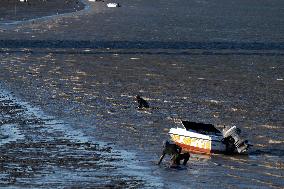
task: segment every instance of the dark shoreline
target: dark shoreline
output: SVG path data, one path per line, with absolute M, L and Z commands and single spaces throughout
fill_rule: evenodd
M 108 48 L 113 50 L 122 49 L 141 49 L 145 50 L 150 49 L 160 49 L 165 50 L 169 49 L 176 50 L 232 50 L 236 51 L 239 50 L 256 51 L 254 52 L 263 51 L 280 51 L 280 52 L 284 50 L 284 42 L 216 42 L 186 42 L 188 41 L 180 42 L 171 42 L 153 41 L 149 42 L 145 41 L 99 41 L 83 40 L 79 41 L 69 40 L 21 40 L 0 40 L 0 48 L 63 48 L 81 48 L 104 49 Z

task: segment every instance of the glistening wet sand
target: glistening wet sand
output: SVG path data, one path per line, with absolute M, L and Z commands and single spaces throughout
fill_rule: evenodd
M 0 33 L 1 41 L 1 50 L 0 77 L 5 86 L 28 102 L 40 108 L 45 112 L 67 122 L 70 127 L 98 140 L 113 143 L 116 148 L 126 150 L 137 154 L 137 165 L 146 167 L 151 170 L 152 183 L 163 188 L 221 188 L 283 188 L 283 182 L 283 40 L 281 24 L 278 20 L 283 13 L 279 9 L 281 2 L 275 1 L 268 6 L 265 1 L 242 1 L 236 10 L 232 2 L 214 3 L 207 1 L 174 2 L 162 1 L 154 5 L 148 1 L 125 1 L 120 9 L 107 9 L 102 2 L 92 5 L 96 7 L 91 14 L 60 18 L 19 26 L 11 30 L 4 30 Z M 178 118 L 221 125 L 237 125 L 254 145 L 252 152 L 247 156 L 192 156 L 186 170 L 177 171 L 167 168 L 167 158 L 160 167 L 155 165 L 161 152 L 161 142 L 168 138 L 167 133 L 170 128 L 177 125 Z M 133 97 L 138 93 L 148 100 L 151 106 L 158 107 L 145 112 L 136 110 Z M 136 173 L 125 167 L 124 171 L 130 175 Z M 179 3 L 188 5 L 186 9 L 179 9 Z M 265 13 L 268 17 L 260 15 L 269 6 L 269 11 Z M 161 181 L 165 186 L 158 185 Z M 206 9 L 208 14 L 202 14 Z M 222 22 L 226 27 L 220 27 Z M 221 16 L 226 13 L 227 17 Z
M 138 173 L 139 169 L 145 174 L 147 171 L 144 167 L 133 166 L 135 161 L 131 160 L 136 155 L 123 151 L 113 150 L 111 145 L 106 143 L 98 142 L 95 139 L 83 134 L 80 130 L 71 129 L 69 124 L 61 120 L 57 120 L 53 117 L 45 115 L 41 110 L 24 102 L 18 100 L 1 86 L 0 104 L 1 122 L 1 141 L 0 145 L 1 155 L 0 159 L 1 163 L 0 183 L 1 187 L 6 187 L 21 188 L 25 187 L 32 188 L 53 188 L 72 187 L 97 188 L 156 187 L 153 184 L 144 182 L 141 175 L 133 173 L 131 175 L 126 173 L 123 169 L 127 168 L 129 172 L 133 171 Z
M 34 52 L 29 55 L 22 53 L 7 55 L 2 56 L 2 67 L 6 71 L 1 73 L 2 80 L 13 81 L 12 89 L 32 103 L 42 107 L 46 111 L 73 123 L 73 127 L 88 135 L 93 136 L 101 140 L 111 142 L 124 149 L 137 152 L 140 160 L 144 166 L 151 166 L 155 171 L 156 176 L 161 176 L 173 185 L 178 181 L 183 185 L 187 185 L 188 180 L 179 181 L 180 174 L 195 175 L 190 182 L 198 183 L 202 186 L 215 186 L 210 181 L 219 179 L 228 186 L 243 184 L 249 187 L 255 186 L 278 187 L 282 186 L 281 175 L 282 170 L 283 144 L 280 112 L 282 105 L 278 100 L 281 99 L 282 81 L 277 79 L 282 75 L 278 71 L 282 65 L 274 63 L 272 67 L 271 62 L 278 62 L 276 57 L 267 57 L 267 62 L 257 63 L 250 65 L 245 64 L 247 59 L 238 56 L 231 62 L 229 67 L 215 60 L 221 58 L 213 56 L 193 57 L 175 57 L 175 61 L 169 61 L 169 56 L 161 57 L 141 55 L 137 56 L 116 53 L 112 55 L 85 51 L 75 53 L 67 53 L 65 49 L 64 52 L 50 53 Z M 210 123 L 230 125 L 237 124 L 254 144 L 253 150 L 248 157 L 236 157 L 218 156 L 207 159 L 202 157 L 192 158 L 187 171 L 180 173 L 162 169 L 154 165 L 158 159 L 162 141 L 167 138 L 167 132 L 169 128 L 175 126 L 174 119 L 185 119 Z M 133 99 L 136 93 L 142 94 L 156 109 L 145 112 L 136 111 Z M 267 71 L 262 73 L 260 79 L 257 70 L 262 70 L 265 66 Z M 262 57 L 255 57 L 253 61 L 262 60 Z M 238 176 L 238 183 L 232 183 Z M 175 77 L 177 71 L 180 77 Z M 270 72 L 275 73 L 270 78 Z M 275 91 L 269 94 L 265 91 Z M 271 102 L 277 102 L 271 107 Z M 197 87 L 202 84 L 203 88 Z

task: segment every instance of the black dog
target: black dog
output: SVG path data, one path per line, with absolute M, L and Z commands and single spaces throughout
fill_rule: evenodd
M 144 107 L 145 108 L 149 108 L 149 106 L 148 102 L 138 95 L 137 94 L 136 99 L 138 103 L 138 108 L 140 109 Z

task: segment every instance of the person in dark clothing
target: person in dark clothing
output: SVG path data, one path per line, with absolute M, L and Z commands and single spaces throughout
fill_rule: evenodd
M 171 159 L 171 160 L 175 160 L 178 155 L 179 154 L 181 153 L 181 149 L 178 145 L 169 143 L 167 140 L 166 142 L 164 142 L 163 146 L 163 150 L 162 155 L 159 160 L 158 165 L 161 163 L 166 154 L 172 156 Z
M 138 95 L 137 94 L 136 99 L 138 103 L 138 108 L 140 109 L 144 107 L 145 108 L 149 108 L 149 106 L 148 102 Z
M 159 160 L 158 165 L 161 163 L 166 154 L 172 156 L 171 159 L 171 167 L 178 167 L 180 165 L 180 161 L 183 160 L 183 165 L 186 165 L 188 161 L 190 156 L 189 153 L 181 153 L 182 149 L 181 147 L 175 144 L 172 144 L 167 141 L 165 142 L 164 142 L 162 155 Z
M 171 163 L 174 165 L 178 165 L 176 166 L 180 165 L 180 161 L 183 160 L 183 165 L 185 166 L 186 165 L 188 161 L 190 156 L 189 153 L 185 152 L 187 153 L 182 153 L 178 154 L 178 156 L 173 160 L 175 161 Z

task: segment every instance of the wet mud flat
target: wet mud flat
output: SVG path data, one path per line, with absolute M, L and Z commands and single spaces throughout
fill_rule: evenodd
M 283 159 L 284 155 L 283 142 L 283 95 L 283 34 L 280 20 L 283 16 L 281 9 L 283 2 L 275 0 L 271 5 L 266 1 L 240 1 L 239 10 L 233 1 L 160 1 L 156 3 L 149 1 L 125 0 L 119 9 L 107 9 L 104 4 L 95 3 L 93 8 L 99 6 L 94 12 L 83 15 L 76 15 L 17 26 L 11 30 L 1 30 L 0 53 L 0 79 L 10 91 L 58 119 L 70 124 L 70 128 L 78 130 L 87 136 L 113 144 L 117 148 L 137 153 L 138 162 L 132 166 L 139 165 L 151 169 L 150 174 L 142 169 L 132 170 L 127 167 L 121 168 L 128 175 L 136 175 L 140 173 L 147 175 L 146 179 L 159 188 L 245 188 L 283 188 Z M 168 138 L 169 129 L 178 125 L 181 119 L 220 125 L 237 125 L 254 145 L 248 156 L 226 156 L 222 155 L 204 156 L 193 155 L 184 170 L 174 170 L 167 167 L 169 159 L 165 159 L 160 167 L 155 164 L 160 156 L 162 141 Z M 138 94 L 145 98 L 155 108 L 144 111 L 137 111 L 134 97 Z
M 7 23 L 7 24 L 15 22 L 28 20 L 33 19 L 41 18 L 42 17 L 60 14 L 72 12 L 75 12 L 83 9 L 84 8 L 84 4 L 79 0 L 46 0 L 48 1 L 40 0 L 30 0 L 27 2 L 21 2 L 18 0 L 1 0 L 0 3 L 0 23 L 3 24 Z
M 40 107 L 50 114 L 68 121 L 76 129 L 89 136 L 115 144 L 116 147 L 137 152 L 138 165 L 150 168 L 154 184 L 160 183 L 155 178 L 161 179 L 170 188 L 177 185 L 181 188 L 194 187 L 207 187 L 218 188 L 220 183 L 226 187 L 248 187 L 279 188 L 283 187 L 283 121 L 281 112 L 283 104 L 282 56 L 255 56 L 239 55 L 229 59 L 225 56 L 215 55 L 205 55 L 196 49 L 196 55 L 182 55 L 178 52 L 169 51 L 149 55 L 146 50 L 128 49 L 123 51 L 103 49 L 42 49 L 3 49 L 0 66 L 4 71 L 0 73 L 0 77 L 9 89 L 24 97 L 27 101 Z M 179 171 L 167 169 L 168 159 L 166 159 L 160 167 L 155 165 L 160 155 L 162 141 L 168 139 L 167 130 L 178 125 L 176 121 L 181 119 L 223 125 L 237 125 L 254 145 L 253 149 L 248 156 L 192 156 L 186 169 Z M 144 111 L 137 111 L 134 99 L 135 94 L 140 94 L 155 108 Z M 187 179 L 180 179 L 181 175 L 186 175 Z M 125 169 L 127 173 L 134 173 Z
M 11 95 L 7 93 L 3 94 L 3 89 L 1 86 L 0 103 L 0 149 L 1 153 L 0 158 L 0 187 L 27 188 L 58 188 L 69 187 L 100 188 L 106 188 L 145 187 L 143 181 L 137 177 L 124 175 L 118 170 L 125 167 L 121 152 L 113 151 L 111 146 L 101 143 L 99 144 L 76 131 L 72 130 L 63 122 L 47 116 L 45 117 L 37 115 L 39 111 L 24 103 L 20 103 Z

